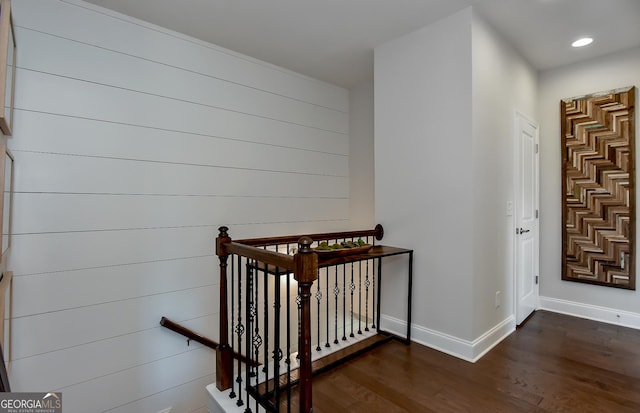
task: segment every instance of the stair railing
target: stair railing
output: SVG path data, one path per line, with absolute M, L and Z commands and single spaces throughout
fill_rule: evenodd
M 362 237 L 374 243 L 373 238 L 380 240 L 383 235 L 383 228 L 379 225 L 373 230 L 323 233 L 306 236 L 291 236 L 247 239 L 233 242 L 226 227 L 220 227 L 216 243 L 216 253 L 219 259 L 220 278 L 219 283 L 219 341 L 216 351 L 216 387 L 221 391 L 230 390 L 229 396 L 235 398 L 238 406 L 246 405 L 245 411 L 251 412 L 249 396 L 256 401 L 255 412 L 259 410 L 258 402 L 266 411 L 279 412 L 284 404 L 289 412 L 296 404 L 300 413 L 312 413 L 312 330 L 314 326 L 311 317 L 312 286 L 319 274 L 318 255 L 312 248 L 313 244 L 323 240 L 355 239 Z M 291 276 L 297 285 L 296 297 L 298 324 L 296 342 L 289 338 L 293 303 L 288 294 L 293 283 Z M 253 362 L 249 363 L 234 362 L 234 350 Z M 350 285 L 343 284 L 342 290 L 345 295 L 349 287 L 352 298 L 355 287 L 353 278 Z M 280 320 L 286 317 L 285 331 L 281 331 Z M 298 399 L 291 398 L 294 384 Z M 315 296 L 320 302 L 321 294 L 319 286 Z M 350 320 L 353 334 L 353 308 Z M 297 371 L 292 374 L 293 364 L 297 364 Z M 280 398 L 281 392 L 286 392 L 286 397 Z M 327 276 L 325 291 L 329 289 Z M 283 303 L 281 290 L 285 291 Z M 343 337 L 347 326 L 343 326 Z M 336 289 L 338 275 L 336 271 Z

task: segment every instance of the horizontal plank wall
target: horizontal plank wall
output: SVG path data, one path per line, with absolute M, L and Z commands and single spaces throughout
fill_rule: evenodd
M 349 100 L 347 91 L 173 32 L 75 0 L 14 0 L 14 15 L 18 45 L 14 136 L 8 141 L 15 158 L 14 234 L 9 264 L 14 273 L 12 389 L 19 391 L 63 391 L 65 412 L 156 412 L 172 406 L 172 413 L 204 411 L 204 386 L 214 381 L 214 353 L 157 326 L 162 315 L 217 339 L 217 261 L 213 248 L 218 225 L 229 225 L 234 238 L 345 229 L 349 224 Z

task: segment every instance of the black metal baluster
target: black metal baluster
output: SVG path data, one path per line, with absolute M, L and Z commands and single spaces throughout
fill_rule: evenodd
M 346 264 L 343 264 L 343 318 L 343 335 L 342 340 L 345 341 L 347 340 L 346 335 L 346 293 L 347 289 L 346 284 Z
M 282 357 L 282 351 L 280 347 L 280 319 L 281 315 L 280 311 L 281 307 L 280 284 L 280 276 L 281 276 L 279 268 L 275 268 L 275 273 L 274 288 L 275 292 L 274 313 L 274 349 L 273 353 L 274 379 L 274 404 L 279 410 L 280 402 L 280 364 Z
M 338 344 L 338 298 L 340 291 L 338 284 L 338 267 L 334 266 L 335 277 L 334 290 L 333 288 L 335 309 L 334 314 L 334 326 L 335 332 L 334 330 L 335 335 L 334 344 Z
M 287 406 L 291 406 L 291 278 L 292 274 L 287 272 L 285 283 L 285 302 L 286 326 L 287 330 L 285 339 L 286 351 L 286 357 L 284 361 L 286 365 L 287 369 L 286 373 L 287 377 L 286 388 Z M 291 249 L 289 244 L 287 244 L 287 254 L 291 254 Z
M 253 310 L 253 290 L 252 286 L 253 282 L 253 273 L 250 262 L 248 259 L 246 265 L 247 266 L 246 273 L 247 277 L 246 282 L 246 304 L 245 315 L 247 319 L 247 324 L 246 351 L 247 362 L 245 364 L 246 394 L 247 402 L 247 406 L 243 412 L 247 413 L 251 412 L 249 397 L 249 388 L 251 384 L 250 378 L 253 374 L 252 362 L 258 360 L 253 360 L 252 342 L 253 340 L 253 316 L 252 318 Z
M 298 341 L 297 348 L 298 350 L 296 356 L 297 361 L 298 369 L 300 368 L 300 352 L 302 348 L 301 342 L 302 332 L 302 298 L 300 294 L 302 289 L 298 283 L 297 291 L 296 300 L 297 310 L 298 308 L 297 331 Z M 289 387 L 291 384 L 289 381 Z M 290 411 L 290 406 L 289 409 Z
M 300 288 L 298 285 L 298 292 L 296 298 L 297 310 L 297 321 L 298 329 L 297 333 L 298 341 L 297 347 L 298 351 L 297 352 L 296 359 L 300 359 L 299 355 L 301 347 L 300 344 L 301 330 L 302 330 L 301 326 L 302 316 L 301 299 L 300 292 Z
M 326 303 L 326 321 L 325 319 L 326 327 L 326 340 L 325 347 L 328 348 L 330 347 L 329 341 L 330 339 L 330 333 L 329 310 L 330 302 L 329 291 L 329 267 L 325 268 L 326 282 L 326 292 L 327 296 Z
M 231 312 L 231 335 L 230 341 L 231 352 L 235 351 L 234 344 L 235 343 L 234 326 L 237 324 L 234 318 L 235 298 L 235 264 L 234 257 L 235 256 L 231 255 L 229 260 L 231 264 Z M 235 388 L 233 383 L 231 389 L 229 396 L 231 398 L 236 398 Z M 231 373 L 230 375 L 233 379 L 234 375 L 234 365 L 232 359 L 231 366 Z
M 298 327 L 297 332 L 298 342 L 297 347 L 298 349 L 296 358 L 299 359 L 300 345 L 300 341 L 299 339 L 301 335 L 301 320 L 302 316 L 301 311 L 301 305 L 300 288 L 298 284 L 296 299 L 295 299 L 297 307 L 297 325 Z
M 268 264 L 264 263 L 263 276 L 263 293 L 264 323 L 264 352 L 263 358 L 265 363 L 263 369 L 262 369 L 265 374 L 265 390 L 268 395 L 269 391 L 269 324 L 269 303 L 268 276 L 267 265 Z
M 378 331 L 377 329 L 378 333 L 380 328 L 381 304 L 381 275 L 382 269 L 381 258 L 377 258 L 377 279 L 378 283 L 377 296 L 377 305 L 376 322 L 378 326 Z
M 372 259 L 372 282 L 373 280 L 372 297 L 373 302 L 372 305 L 372 313 L 373 311 L 372 320 L 372 329 L 376 329 L 377 316 L 376 297 L 377 294 L 376 289 L 376 275 L 375 277 L 376 270 L 376 261 Z M 375 240 L 372 241 L 375 243 Z
M 242 323 L 242 275 L 241 256 L 237 255 L 238 267 L 238 323 L 236 327 L 236 332 L 238 336 L 238 353 L 241 353 L 242 349 L 242 337 L 245 329 Z M 242 387 L 242 367 L 240 358 L 239 356 L 237 361 L 238 369 L 238 375 L 236 381 L 238 384 L 238 399 L 236 403 L 237 406 L 243 406 Z
M 351 270 L 351 280 L 349 288 L 350 290 L 350 318 L 351 322 L 350 331 L 350 337 L 355 337 L 354 332 L 354 293 L 355 289 L 354 278 L 354 268 L 353 263 L 350 264 Z
M 253 260 L 253 270 L 254 279 L 253 284 L 254 300 L 252 308 L 252 315 L 254 330 L 254 336 L 252 338 L 255 356 L 255 361 L 253 374 L 256 378 L 256 389 L 257 387 L 259 372 L 259 367 L 258 369 L 259 361 L 260 347 L 263 341 L 260 332 L 259 301 L 259 266 L 258 261 Z
M 317 282 L 317 290 L 315 296 L 317 303 L 317 344 L 316 351 L 321 351 L 320 342 L 321 344 L 321 338 L 320 334 L 321 330 L 321 302 L 322 298 L 321 285 L 320 277 L 318 275 Z
M 361 323 L 362 309 L 361 304 L 362 306 L 362 261 L 359 261 L 358 286 L 358 335 L 362 335 Z
M 369 290 L 370 286 L 369 271 L 369 264 L 370 260 L 366 260 L 365 265 L 366 272 L 365 281 L 365 287 L 366 291 L 365 298 L 365 330 L 366 332 L 370 331 L 369 328 Z
M 286 358 L 285 362 L 287 366 L 287 380 L 286 384 L 287 398 L 287 406 L 291 406 L 291 287 L 290 283 L 292 274 L 287 272 L 286 279 L 286 347 Z M 291 253 L 290 252 L 290 247 L 291 246 L 287 245 L 287 254 Z

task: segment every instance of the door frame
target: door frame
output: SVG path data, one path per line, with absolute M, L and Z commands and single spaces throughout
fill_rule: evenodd
M 535 159 L 535 166 L 536 170 L 534 187 L 535 185 L 536 203 L 535 207 L 538 214 L 535 222 L 535 226 L 536 260 L 536 266 L 535 271 L 538 278 L 534 288 L 537 296 L 534 311 L 540 308 L 539 290 L 540 282 L 540 276 L 539 272 L 540 266 L 540 212 L 540 166 L 539 157 L 540 153 L 539 148 L 539 124 L 530 117 L 517 110 L 514 111 L 513 142 L 513 215 L 511 232 L 513 239 L 512 247 L 513 279 L 513 314 L 516 325 L 520 325 L 528 317 L 526 317 L 518 323 L 518 307 L 519 303 L 518 288 L 518 263 L 517 259 L 518 237 L 515 233 L 518 224 L 517 218 L 519 179 L 520 170 L 518 161 L 519 157 L 519 145 L 521 126 L 521 122 L 528 122 L 536 131 L 535 142 L 537 149 Z

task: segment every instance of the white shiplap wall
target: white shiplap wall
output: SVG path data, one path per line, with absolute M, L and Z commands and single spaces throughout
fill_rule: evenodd
M 163 315 L 217 339 L 217 260 L 214 254 L 214 239 L 219 225 L 228 225 L 234 238 L 346 229 L 349 225 L 348 147 L 349 104 L 347 91 L 76 0 L 18 0 L 13 3 L 18 48 L 15 133 L 8 143 L 16 158 L 12 249 L 8 268 L 14 271 L 12 388 L 17 391 L 63 391 L 65 412 L 156 412 L 172 405 L 174 413 L 204 411 L 204 386 L 214 381 L 214 353 L 157 326 Z

